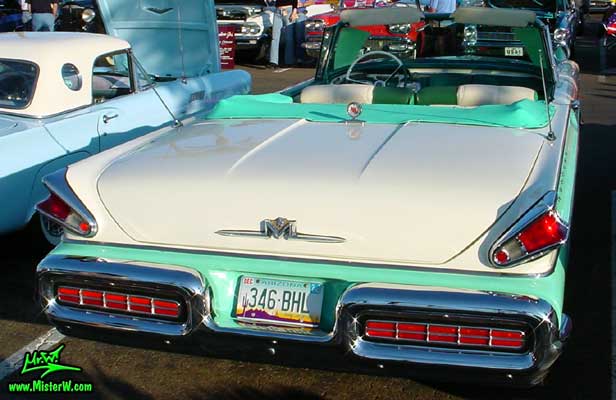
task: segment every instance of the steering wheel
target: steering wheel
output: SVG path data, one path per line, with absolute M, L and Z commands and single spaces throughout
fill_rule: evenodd
M 405 78 L 412 79 L 408 72 L 404 67 L 404 63 L 396 56 L 389 52 L 379 50 L 365 53 L 359 56 L 349 67 L 346 73 L 345 77 L 346 81 L 356 83 L 369 85 L 382 86 L 386 86 L 389 81 L 398 73 L 398 71 L 402 70 Z M 394 60 L 398 65 L 392 73 L 383 81 L 367 81 L 351 78 L 352 72 L 356 65 L 366 58 L 375 55 L 381 55 L 386 56 Z

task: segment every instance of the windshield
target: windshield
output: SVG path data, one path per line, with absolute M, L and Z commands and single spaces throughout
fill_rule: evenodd
M 392 57 L 378 53 L 372 58 L 366 54 L 373 52 L 387 52 L 398 58 L 408 67 L 426 65 L 430 63 L 441 64 L 465 64 L 470 67 L 474 64 L 487 63 L 506 63 L 510 65 L 528 66 L 539 65 L 538 50 L 543 45 L 540 31 L 532 27 L 522 28 L 499 27 L 484 25 L 467 25 L 455 23 L 437 25 L 433 21 L 426 24 L 424 22 L 413 24 L 409 29 L 417 31 L 414 41 L 411 35 L 373 35 L 379 27 L 342 27 L 336 37 L 336 43 L 330 43 L 326 40 L 324 44 L 330 50 L 321 53 L 321 63 L 328 63 L 324 67 L 332 72 L 345 70 L 362 55 L 367 56 L 355 66 L 360 70 L 364 65 L 380 68 L 395 61 Z
M 556 0 L 488 0 L 488 4 L 492 7 L 501 8 L 528 9 L 538 11 L 543 11 L 554 12 L 556 9 Z
M 0 60 L 0 107 L 15 109 L 22 109 L 28 106 L 31 101 L 35 88 L 38 72 L 38 67 L 32 63 L 24 61 L 10 60 Z

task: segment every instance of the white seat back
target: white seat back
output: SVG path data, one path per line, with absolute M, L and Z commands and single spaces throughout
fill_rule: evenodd
M 516 86 L 501 86 L 476 84 L 460 85 L 457 91 L 457 106 L 472 106 L 491 105 L 510 104 L 524 99 L 533 100 L 537 100 L 537 94 L 535 90 L 529 88 Z
M 374 86 L 370 85 L 354 84 L 344 84 L 340 85 L 317 85 L 309 86 L 303 89 L 300 95 L 300 103 L 338 104 L 337 103 L 347 104 L 351 102 L 356 102 L 362 104 L 371 104 L 373 99 L 373 94 Z

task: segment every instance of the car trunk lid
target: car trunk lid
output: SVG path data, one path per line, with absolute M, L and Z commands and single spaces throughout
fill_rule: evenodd
M 115 220 L 128 235 L 143 244 L 234 252 L 376 262 L 438 264 L 450 260 L 483 234 L 505 211 L 522 190 L 543 142 L 542 135 L 518 129 L 436 124 L 369 124 L 313 123 L 302 120 L 262 120 L 258 121 L 212 121 L 181 129 L 178 133 L 165 136 L 116 161 L 103 172 L 98 183 L 101 199 Z M 279 217 L 295 220 L 298 233 L 344 238 L 343 242 L 316 243 L 308 240 L 265 239 L 249 235 L 225 236 L 216 233 L 222 230 L 241 230 L 259 232 L 265 220 Z

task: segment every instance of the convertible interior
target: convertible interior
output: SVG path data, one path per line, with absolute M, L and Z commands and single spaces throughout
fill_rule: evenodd
M 413 29 L 418 29 L 417 40 L 409 46 L 400 47 L 400 37 L 375 38 L 365 31 L 354 27 L 354 23 L 364 23 L 373 17 L 358 13 L 347 16 L 348 25 L 331 34 L 337 42 L 329 45 L 336 51 L 322 53 L 319 62 L 323 79 L 297 93 L 289 93 L 297 104 L 346 104 L 353 102 L 364 104 L 399 104 L 474 107 L 485 105 L 507 105 L 523 100 L 543 100 L 544 94 L 541 66 L 545 61 L 536 57 L 537 50 L 541 44 L 541 38 L 532 24 L 536 22 L 534 13 L 518 13 L 512 21 L 510 14 L 499 15 L 501 10 L 489 9 L 480 11 L 460 9 L 451 20 L 441 26 L 439 21 L 414 22 Z M 494 27 L 477 24 L 476 19 L 481 18 L 487 10 L 494 23 L 506 25 Z M 409 10 L 409 20 L 412 21 L 415 11 Z M 502 37 L 510 38 L 508 42 L 503 42 Z M 489 39 L 499 36 L 499 41 Z

